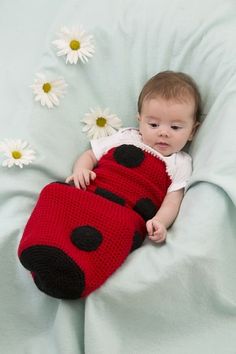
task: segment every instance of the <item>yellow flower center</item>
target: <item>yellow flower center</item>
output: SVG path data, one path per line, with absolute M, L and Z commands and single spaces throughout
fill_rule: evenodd
M 98 117 L 96 120 L 96 125 L 99 127 L 104 127 L 105 126 L 107 122 L 106 118 L 102 117 Z
M 48 82 L 47 82 L 43 84 L 43 88 L 42 86 L 44 92 L 47 93 L 51 90 L 52 87 L 50 83 Z
M 80 42 L 77 40 L 73 39 L 72 41 L 71 39 L 70 46 L 70 47 L 72 50 L 76 50 L 80 49 Z
M 11 152 L 12 153 L 12 157 L 15 159 L 20 159 L 22 157 L 22 153 L 20 151 L 16 150 Z

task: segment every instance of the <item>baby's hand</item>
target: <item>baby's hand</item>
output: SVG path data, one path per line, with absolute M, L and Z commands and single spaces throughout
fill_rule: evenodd
M 149 239 L 157 243 L 160 243 L 165 241 L 167 234 L 167 230 L 165 226 L 157 220 L 155 218 L 151 218 L 153 219 L 148 220 L 146 224 Z
M 96 173 L 88 169 L 84 168 L 79 168 L 81 169 L 76 170 L 72 175 L 66 178 L 65 182 L 68 183 L 72 181 L 74 182 L 75 186 L 77 188 L 85 190 L 86 188 L 90 183 L 90 181 L 95 179 L 96 177 Z

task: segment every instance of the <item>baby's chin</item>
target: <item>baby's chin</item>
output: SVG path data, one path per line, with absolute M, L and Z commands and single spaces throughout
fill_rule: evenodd
M 169 156 L 173 154 L 173 151 L 171 149 L 169 144 L 158 143 L 151 147 L 153 148 L 153 149 L 164 156 Z
M 143 143 L 151 148 L 160 154 L 166 157 L 167 156 L 169 156 L 173 154 L 173 151 L 171 149 L 169 144 L 159 144 L 161 143 L 151 144 L 149 143 L 144 140 L 143 139 Z

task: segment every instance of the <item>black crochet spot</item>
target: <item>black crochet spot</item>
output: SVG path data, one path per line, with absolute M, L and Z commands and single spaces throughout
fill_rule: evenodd
M 25 268 L 32 272 L 36 286 L 43 292 L 50 296 L 61 299 L 79 299 L 85 287 L 85 276 L 82 270 L 72 259 L 61 250 L 55 247 L 47 246 L 37 246 L 33 246 L 26 249 L 20 254 L 20 260 Z
M 141 246 L 143 242 L 143 238 L 141 234 L 139 232 L 135 231 L 132 244 L 130 252 L 132 252 Z
M 101 233 L 95 228 L 87 225 L 83 226 L 81 226 L 74 229 L 71 234 L 71 240 L 73 244 L 81 250 L 90 252 L 95 250 L 99 247 L 102 242 L 103 238 Z
M 137 167 L 141 164 L 145 157 L 143 150 L 135 146 L 125 144 L 120 146 L 115 149 L 113 155 L 116 162 L 126 167 L 133 168 L 133 167 Z
M 125 205 L 125 201 L 124 199 L 109 191 L 105 189 L 101 188 L 97 187 L 99 188 L 96 188 L 95 193 L 109 200 L 119 204 L 121 205 Z
M 151 199 L 147 198 L 140 198 L 142 199 L 138 200 L 133 208 L 137 213 L 141 215 L 144 220 L 146 221 L 152 218 L 156 213 L 158 209 Z

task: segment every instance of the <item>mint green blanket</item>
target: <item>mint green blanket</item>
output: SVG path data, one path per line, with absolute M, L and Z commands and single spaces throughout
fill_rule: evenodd
M 236 354 L 236 209 L 236 3 L 232 0 L 115 0 L 76 0 L 4 1 L 0 3 L 0 36 L 1 40 L 0 75 L 1 119 L 0 139 L 20 139 L 28 141 L 36 153 L 34 163 L 23 167 L 0 167 L 0 247 L 1 269 L 0 316 L 0 353 L 11 354 Z M 168 69 L 187 72 L 197 81 L 203 98 L 204 113 L 201 126 L 190 148 L 194 163 L 194 171 L 177 219 L 169 231 L 166 245 L 158 246 L 148 241 L 130 256 L 120 269 L 98 290 L 85 300 L 61 301 L 41 293 L 34 285 L 30 275 L 18 261 L 17 249 L 24 227 L 42 187 L 51 181 L 62 180 L 69 175 L 75 158 L 89 145 L 81 120 L 91 107 L 108 108 L 121 118 L 124 126 L 136 125 L 136 103 L 139 91 L 146 80 L 156 73 Z M 66 64 L 64 57 L 58 57 L 52 43 L 63 25 L 69 27 L 82 24 L 86 32 L 94 37 L 95 53 L 86 63 Z M 63 77 L 68 84 L 67 91 L 59 106 L 49 109 L 34 101 L 31 85 L 37 72 L 43 72 L 52 77 Z M 5 156 L 0 155 L 1 164 Z

